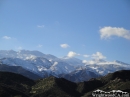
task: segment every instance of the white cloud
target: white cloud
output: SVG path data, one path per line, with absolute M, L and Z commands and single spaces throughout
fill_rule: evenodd
M 99 30 L 100 31 L 100 35 L 101 39 L 106 39 L 112 37 L 110 36 L 115 36 L 122 37 L 126 39 L 130 39 L 130 30 L 127 30 L 123 28 L 117 27 L 113 27 L 107 26 L 109 27 L 104 27 Z
M 60 46 L 63 48 L 66 48 L 71 47 L 67 44 L 61 44 Z
M 39 44 L 37 47 L 40 48 L 44 45 Z
M 87 58 L 91 55 L 82 55 Z
M 85 60 L 82 60 L 82 63 L 87 63 L 89 61 Z
M 83 60 L 82 63 L 87 64 L 95 64 L 98 63 L 94 60 L 86 61 L 88 60 Z
M 70 51 L 67 56 L 69 57 L 73 57 L 81 55 L 76 53 L 77 52 Z
M 2 38 L 8 40 L 12 38 L 8 36 L 3 36 Z
M 90 64 L 95 64 L 103 62 L 105 62 L 106 57 L 100 52 L 96 52 L 95 54 L 89 55 L 85 55 L 86 57 L 90 57 L 90 60 L 82 60 L 82 63 L 87 64 L 85 65 Z
M 92 58 L 96 60 L 102 59 L 106 59 L 105 55 L 104 57 L 102 53 L 98 52 L 95 53 L 97 54 L 92 54 Z
M 44 28 L 46 26 L 44 25 L 37 25 L 38 28 Z

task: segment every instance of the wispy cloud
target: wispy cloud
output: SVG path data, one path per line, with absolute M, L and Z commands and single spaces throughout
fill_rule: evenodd
M 106 59 L 106 57 L 100 52 L 96 52 L 96 53 L 91 55 L 93 59 L 99 60 L 100 59 Z
M 67 44 L 61 44 L 60 46 L 63 48 L 66 48 L 71 47 Z
M 38 28 L 44 28 L 46 26 L 44 25 L 37 25 Z
M 81 55 L 75 52 L 71 51 L 70 51 L 67 56 L 71 58 L 77 56 Z
M 90 57 L 90 55 L 83 55 L 83 57 L 87 57 L 86 58 Z
M 130 30 L 127 30 L 123 28 L 117 27 L 113 27 L 110 26 L 106 27 L 100 28 L 100 31 L 99 29 L 101 39 L 105 39 L 109 38 L 113 36 L 116 36 L 121 37 L 126 39 L 130 39 Z
M 90 60 L 83 60 L 82 63 L 89 64 L 95 64 L 101 61 L 102 59 L 102 61 L 106 59 L 106 58 L 101 52 L 97 52 L 93 54 L 88 56 L 92 59 Z
M 82 63 L 87 64 L 93 64 L 98 63 L 94 60 L 92 60 L 86 61 L 88 60 L 83 60 Z
M 44 45 L 39 44 L 37 47 L 40 48 Z
M 2 38 L 8 40 L 12 38 L 8 36 L 3 36 Z

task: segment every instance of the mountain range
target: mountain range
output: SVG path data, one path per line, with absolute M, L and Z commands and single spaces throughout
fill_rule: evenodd
M 42 52 L 36 51 L 22 50 L 18 51 L 10 50 L 0 50 L 0 71 L 7 71 L 17 73 L 27 77 L 34 80 L 41 78 L 46 78 L 52 76 L 59 78 L 64 78 L 70 81 L 75 82 L 81 82 L 86 81 L 92 78 L 95 78 L 106 75 L 109 73 L 111 73 L 120 70 L 130 70 L 130 65 L 120 61 L 115 61 L 111 62 L 104 60 L 95 60 L 95 63 L 91 64 L 87 63 L 85 63 L 81 60 L 76 58 L 71 58 L 67 57 L 59 58 L 53 55 L 49 54 L 43 54 Z

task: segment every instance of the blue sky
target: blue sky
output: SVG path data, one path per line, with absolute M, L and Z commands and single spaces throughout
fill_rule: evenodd
M 130 0 L 1 0 L 0 3 L 0 50 L 11 50 L 9 49 L 18 50 L 22 49 L 31 50 L 37 50 L 41 51 L 46 54 L 51 54 L 60 57 L 66 56 L 71 57 L 77 57 L 84 60 L 89 60 L 94 57 L 111 61 L 115 60 L 119 60 L 130 64 Z

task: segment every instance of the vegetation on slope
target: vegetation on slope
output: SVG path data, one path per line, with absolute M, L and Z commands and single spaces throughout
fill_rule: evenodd
M 119 90 L 125 91 L 129 93 L 130 93 L 130 70 L 121 70 L 123 71 L 118 71 L 114 73 L 111 73 L 103 77 L 95 79 L 94 78 L 86 82 L 74 83 L 62 78 L 48 77 L 50 78 L 41 79 L 34 81 L 21 75 L 13 73 L 7 72 L 0 72 L 0 97 L 92 97 L 92 92 L 97 89 L 100 89 L 104 91 Z
M 122 91 L 130 93 L 130 70 L 120 70 L 122 71 L 118 71 L 114 73 L 111 73 L 103 77 L 96 79 L 96 80 L 100 81 L 103 85 L 101 87 L 97 87 L 98 89 L 108 92 L 108 91 L 117 90 L 122 90 Z M 88 92 L 83 96 L 81 97 L 91 97 L 92 91 Z M 95 88 L 93 91 L 96 90 Z
M 21 75 L 8 72 L 0 72 L 0 97 L 14 97 L 18 96 L 25 97 L 29 97 L 29 91 L 31 90 L 31 86 L 35 84 L 33 80 L 27 78 Z

